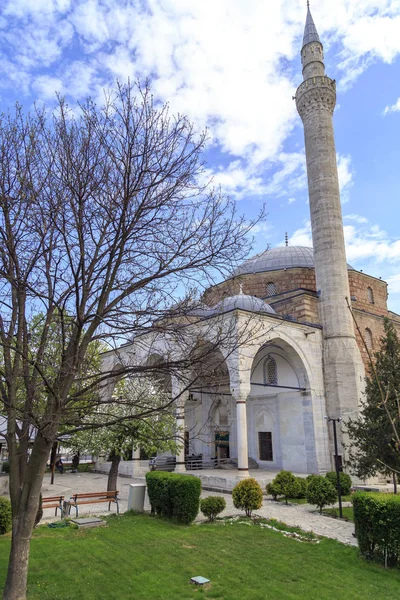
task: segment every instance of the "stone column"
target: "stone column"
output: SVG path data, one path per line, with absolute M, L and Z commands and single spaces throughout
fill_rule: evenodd
M 176 425 L 177 431 L 176 442 L 180 445 L 180 449 L 176 456 L 176 461 L 175 472 L 182 472 L 186 471 L 185 460 L 184 433 L 185 435 L 185 406 L 184 401 L 180 400 L 176 408 Z
M 249 477 L 248 464 L 248 444 L 247 421 L 247 400 L 248 394 L 241 392 L 243 393 L 232 393 L 233 398 L 236 403 L 237 436 L 238 469 L 240 478 L 244 478 Z

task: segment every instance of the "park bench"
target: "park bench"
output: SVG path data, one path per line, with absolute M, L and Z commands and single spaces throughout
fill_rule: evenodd
M 63 506 L 64 496 L 52 496 L 50 497 L 46 497 L 42 498 L 42 508 L 44 509 L 51 508 L 55 508 L 55 515 L 57 515 L 57 510 L 60 509 L 61 516 L 62 516 Z
M 64 502 L 64 514 L 69 515 L 71 510 L 71 507 L 75 508 L 76 513 L 76 517 L 78 517 L 78 506 L 86 504 L 95 504 L 99 503 L 108 502 L 109 506 L 108 508 L 110 511 L 110 506 L 112 502 L 116 503 L 117 507 L 117 514 L 119 514 L 118 491 L 107 491 L 105 492 L 100 492 L 82 493 L 74 494 L 68 501 Z

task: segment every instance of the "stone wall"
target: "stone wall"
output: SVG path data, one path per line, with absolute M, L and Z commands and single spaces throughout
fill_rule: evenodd
M 381 316 L 388 316 L 387 301 L 388 294 L 386 282 L 356 271 L 349 271 L 349 276 L 350 292 L 352 299 L 352 304 L 355 309 L 361 310 Z M 367 289 L 370 288 L 370 293 Z

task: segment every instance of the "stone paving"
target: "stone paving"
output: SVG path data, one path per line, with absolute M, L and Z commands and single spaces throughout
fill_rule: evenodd
M 318 514 L 313 507 L 306 505 L 291 505 L 287 506 L 283 503 L 274 502 L 268 499 L 264 499 L 262 508 L 255 513 L 261 517 L 278 519 L 290 526 L 296 526 L 306 531 L 313 531 L 315 534 L 335 539 L 345 544 L 356 546 L 357 542 L 353 536 L 354 530 L 354 524 Z M 44 497 L 58 494 L 63 495 L 67 498 L 74 493 L 82 493 L 96 491 L 106 491 L 107 485 L 107 476 L 102 474 L 80 473 L 75 474 L 69 473 L 55 474 L 55 483 L 50 486 L 50 476 L 46 474 L 42 490 Z M 143 479 L 120 478 L 118 481 L 120 513 L 126 511 L 130 484 L 143 482 Z M 83 505 L 79 509 L 79 515 L 105 515 L 115 513 L 116 509 L 115 505 L 111 505 L 111 512 L 108 511 L 108 503 Z M 244 513 L 234 508 L 231 494 L 203 490 L 202 496 L 219 495 L 226 499 L 227 507 L 222 516 L 228 516 Z M 53 509 L 45 509 L 43 517 L 43 521 L 47 522 L 56 520 Z M 151 510 L 146 494 L 145 510 Z M 197 521 L 204 520 L 200 513 Z

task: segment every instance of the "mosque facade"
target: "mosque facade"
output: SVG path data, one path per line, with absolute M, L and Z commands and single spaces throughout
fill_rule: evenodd
M 332 117 L 336 102 L 336 84 L 325 74 L 323 46 L 308 7 L 301 57 L 303 69 L 303 80 L 295 95 L 296 105 L 304 126 L 313 248 L 286 245 L 265 251 L 245 261 L 230 278 L 206 291 L 202 305 L 190 313 L 185 331 L 194 344 L 213 345 L 218 332 L 229 330 L 237 339 L 238 344 L 222 343 L 208 355 L 204 353 L 204 369 L 198 367 L 190 387 L 183 384 L 184 377 L 171 376 L 169 383 L 173 395 L 178 398 L 176 406 L 177 427 L 184 442 L 176 460 L 175 471 L 233 464 L 243 476 L 247 476 L 249 467 L 270 470 L 287 469 L 300 474 L 326 472 L 334 467 L 333 431 L 326 417 L 344 420 L 357 415 L 362 398 L 368 359 L 367 347 L 372 353 L 378 348 L 385 316 L 400 326 L 400 317 L 387 309 L 387 283 L 355 269 L 346 261 Z M 169 339 L 150 332 L 120 350 L 106 354 L 105 363 L 109 369 L 118 368 L 118 362 L 164 360 L 167 353 L 178 356 L 182 349 L 172 348 Z M 346 438 L 339 432 L 339 460 L 345 457 Z

